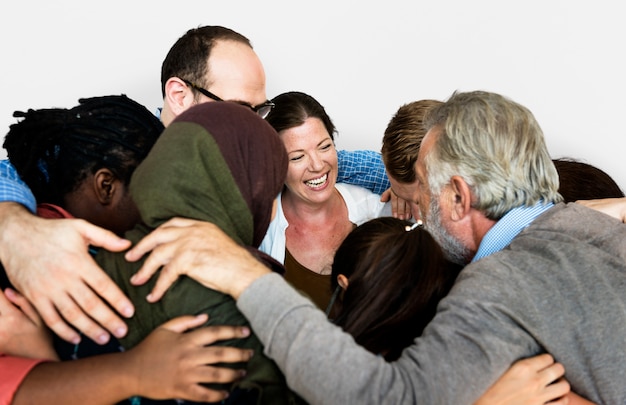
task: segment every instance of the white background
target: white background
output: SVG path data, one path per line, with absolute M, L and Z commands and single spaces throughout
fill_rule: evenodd
M 325 106 L 339 130 L 337 146 L 342 149 L 380 149 L 383 131 L 396 109 L 406 102 L 426 98 L 446 99 L 453 91 L 481 89 L 501 93 L 529 107 L 542 125 L 552 157 L 574 156 L 609 172 L 626 191 L 626 172 L 622 163 L 626 88 L 625 25 L 620 1 L 532 0 L 517 2 L 497 0 L 391 1 L 242 1 L 160 1 L 19 0 L 4 3 L 0 15 L 0 39 L 1 71 L 0 123 L 6 135 L 14 110 L 50 107 L 71 107 L 82 97 L 124 93 L 153 110 L 161 106 L 160 65 L 170 47 L 187 29 L 202 25 L 224 25 L 249 37 L 266 68 L 268 98 L 289 90 L 307 91 Z

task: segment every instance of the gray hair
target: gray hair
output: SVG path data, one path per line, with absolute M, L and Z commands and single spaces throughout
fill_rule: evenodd
M 526 108 L 498 94 L 481 91 L 468 92 L 456 92 L 442 105 L 431 110 L 425 119 L 426 128 L 438 127 L 440 131 L 438 138 L 424 162 L 427 167 L 429 187 L 432 195 L 439 195 L 443 187 L 448 184 L 452 176 L 461 176 L 470 187 L 475 198 L 471 206 L 482 212 L 490 219 L 497 220 L 513 208 L 525 205 L 529 206 L 540 202 L 558 202 L 563 199 L 558 192 L 559 182 L 558 174 L 547 150 L 542 130 L 531 112 Z

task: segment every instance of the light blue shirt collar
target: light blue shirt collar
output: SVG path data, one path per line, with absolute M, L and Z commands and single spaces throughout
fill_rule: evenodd
M 473 262 L 490 255 L 503 249 L 510 244 L 513 239 L 524 229 L 528 226 L 540 215 L 555 205 L 552 203 L 547 203 L 539 202 L 532 206 L 523 206 L 512 209 L 499 220 L 486 234 L 481 242 L 478 250 L 472 261 Z

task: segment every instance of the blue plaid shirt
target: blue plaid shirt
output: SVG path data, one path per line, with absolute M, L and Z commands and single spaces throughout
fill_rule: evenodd
M 29 188 L 21 179 L 14 166 L 10 163 L 8 159 L 0 160 L 0 202 L 4 202 L 8 201 L 20 203 L 29 209 L 31 212 L 35 213 L 36 209 L 36 201 L 34 196 Z
M 338 162 L 338 177 L 337 182 L 355 185 L 363 187 L 377 194 L 381 194 L 391 186 L 387 177 L 381 154 L 378 152 L 370 150 L 357 150 L 355 151 L 337 150 Z
M 500 219 L 487 233 L 483 239 L 476 254 L 472 260 L 473 262 L 497 252 L 508 246 L 511 242 L 519 233 L 533 222 L 533 220 L 555 205 L 552 203 L 546 203 L 540 202 L 532 206 L 524 206 L 515 208 L 511 210 Z

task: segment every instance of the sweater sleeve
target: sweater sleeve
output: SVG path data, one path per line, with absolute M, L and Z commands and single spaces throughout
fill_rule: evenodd
M 0 353 L 0 405 L 10 405 L 20 385 L 30 371 L 38 364 L 47 360 L 39 359 L 32 359 L 19 357 L 7 356 Z
M 368 404 L 395 403 L 452 403 L 457 404 L 472 403 L 518 358 L 531 354 L 538 347 L 532 347 L 527 337 L 516 336 L 516 326 L 505 320 L 495 313 L 488 316 L 487 325 L 483 315 L 471 315 L 481 309 L 458 307 L 467 297 L 449 301 L 448 306 L 416 342 L 404 351 L 399 360 L 389 363 L 356 344 L 351 336 L 329 322 L 321 311 L 294 290 L 278 275 L 268 274 L 255 281 L 239 297 L 238 306 L 250 321 L 253 328 L 264 344 L 267 355 L 274 359 L 286 376 L 289 386 L 311 404 L 351 403 Z

